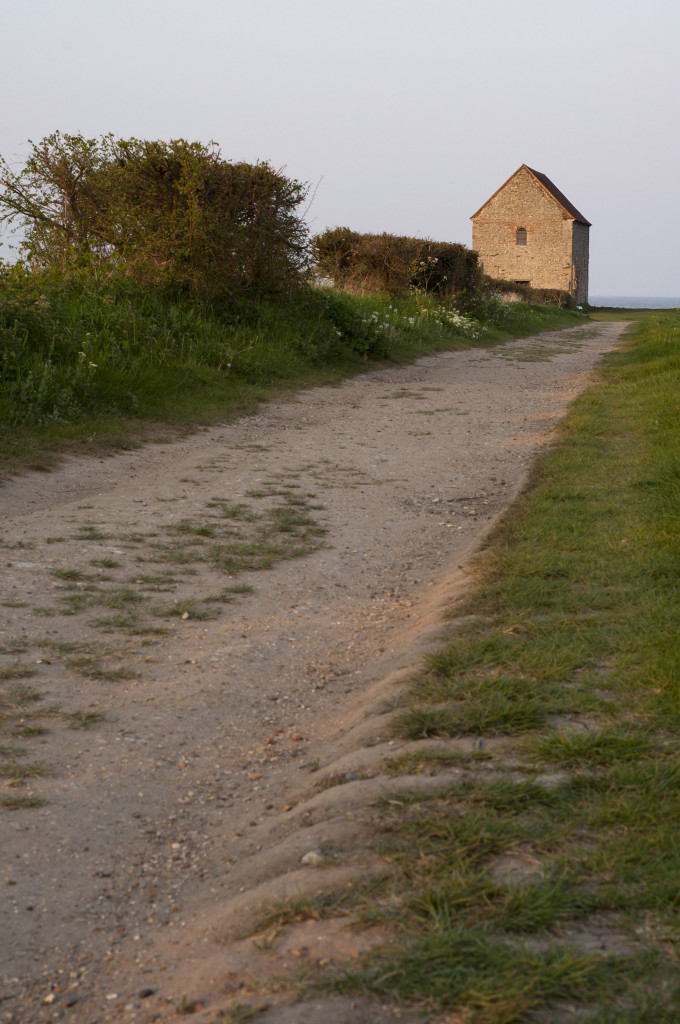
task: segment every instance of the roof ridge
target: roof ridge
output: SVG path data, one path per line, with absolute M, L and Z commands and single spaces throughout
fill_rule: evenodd
M 529 167 L 526 163 L 523 163 L 487 200 L 469 219 L 474 220 L 495 197 L 523 170 L 528 171 L 553 200 L 557 202 L 568 215 L 575 220 L 589 227 L 591 224 L 555 185 L 546 175 Z
M 529 171 L 558 203 L 576 220 L 587 226 L 591 226 L 591 224 L 566 197 L 543 172 L 537 171 L 525 164 L 521 165 Z

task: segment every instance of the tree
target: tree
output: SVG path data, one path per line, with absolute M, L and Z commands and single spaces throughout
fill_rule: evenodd
M 308 269 L 307 229 L 297 211 L 308 192 L 307 186 L 284 176 L 266 163 L 233 163 L 222 159 L 218 146 L 184 141 L 117 140 L 110 134 L 95 140 L 56 132 L 35 145 L 22 171 L 14 172 L 0 157 L 0 219 L 24 227 L 22 249 L 29 264 L 37 268 L 84 269 L 99 273 L 122 273 L 145 285 L 171 284 L 185 286 L 199 294 L 272 293 L 299 283 Z

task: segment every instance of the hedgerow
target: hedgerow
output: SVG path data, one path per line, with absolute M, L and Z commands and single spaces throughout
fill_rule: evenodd
M 312 241 L 313 258 L 319 275 L 333 281 L 336 287 L 359 292 L 384 292 L 401 298 L 414 289 L 445 298 L 472 296 L 478 292 L 482 278 L 477 254 L 461 244 L 440 242 L 390 234 L 363 234 L 347 228 L 336 227 L 316 236 Z
M 273 295 L 302 284 L 308 269 L 307 228 L 297 211 L 307 192 L 307 186 L 284 176 L 266 163 L 232 163 L 222 158 L 218 147 L 180 139 L 167 142 L 135 139 L 119 140 L 110 134 L 95 140 L 56 132 L 34 145 L 22 170 L 15 171 L 0 157 L 0 218 L 23 230 L 21 248 L 25 263 L 33 269 L 125 278 L 143 286 L 180 286 L 201 297 L 241 294 Z

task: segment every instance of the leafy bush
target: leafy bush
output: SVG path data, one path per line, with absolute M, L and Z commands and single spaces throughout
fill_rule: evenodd
M 333 281 L 337 287 L 360 292 L 386 292 L 394 296 L 404 296 L 412 289 L 449 298 L 457 294 L 470 295 L 477 293 L 481 280 L 481 274 L 476 253 L 460 244 L 439 242 L 389 234 L 363 234 L 338 226 L 315 237 L 312 241 L 313 254 L 318 274 Z
M 125 276 L 147 286 L 170 285 L 187 287 L 194 295 L 275 294 L 300 284 L 308 271 L 307 229 L 296 211 L 308 192 L 306 186 L 285 176 L 266 163 L 233 163 L 223 160 L 217 146 L 179 140 L 170 141 L 116 140 L 112 134 L 94 140 L 56 132 L 33 146 L 23 170 L 15 173 L 0 157 L 0 219 L 20 225 L 24 230 L 23 255 L 33 268 Z
M 56 424 L 89 423 L 90 434 L 105 428 L 97 420 L 121 418 L 204 421 L 236 408 L 253 408 L 254 402 L 278 382 L 295 383 L 312 379 L 335 379 L 339 372 L 355 372 L 367 358 L 405 359 L 427 351 L 493 342 L 505 336 L 565 326 L 582 317 L 564 311 L 488 300 L 485 319 L 457 311 L 445 300 L 412 291 L 405 300 L 377 295 L 361 297 L 332 289 L 304 286 L 272 298 L 241 294 L 232 298 L 192 296 L 183 288 L 155 288 L 118 277 L 103 281 L 100 275 L 33 271 L 0 265 L 0 427 L 45 428 L 48 435 Z M 5 430 L 6 441 L 22 432 Z
M 243 296 L 229 301 L 195 298 L 178 289 L 155 289 L 119 279 L 102 282 L 93 277 L 31 272 L 0 265 L 0 424 L 42 426 L 83 420 L 91 413 L 121 415 L 167 415 L 169 396 L 222 387 L 229 376 L 253 384 L 300 373 L 301 368 L 389 354 L 385 333 L 355 299 L 332 291 L 300 287 L 289 297 L 279 295 L 276 300 Z

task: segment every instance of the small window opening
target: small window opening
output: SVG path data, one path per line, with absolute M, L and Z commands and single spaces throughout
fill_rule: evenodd
M 518 227 L 516 233 L 516 245 L 520 246 L 520 245 L 524 246 L 527 245 L 527 229 L 523 227 Z

